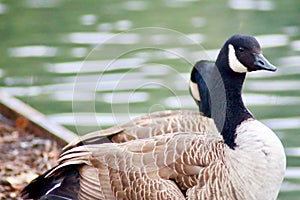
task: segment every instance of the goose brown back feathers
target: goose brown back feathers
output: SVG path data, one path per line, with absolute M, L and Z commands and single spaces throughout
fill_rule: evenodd
M 118 144 L 112 144 L 90 145 L 76 147 L 67 151 L 61 155 L 60 162 L 60 166 L 49 173 L 49 176 L 57 170 L 70 165 L 77 165 L 81 176 L 80 181 L 81 188 L 78 195 L 79 199 L 185 199 L 181 190 L 187 190 L 186 196 L 190 199 L 208 199 L 218 196 L 218 199 L 237 199 L 231 181 L 227 178 L 228 172 L 222 158 L 224 155 L 224 149 L 228 148 L 223 142 L 221 137 L 217 138 L 193 133 L 177 133 L 175 134 L 168 134 L 147 139 L 134 140 L 126 143 Z M 85 165 L 80 167 L 81 163 Z
M 170 110 L 166 111 L 160 111 L 148 114 L 134 119 L 126 123 L 112 127 L 108 129 L 93 132 L 85 135 L 72 142 L 65 147 L 64 150 L 65 151 L 74 147 L 77 146 L 89 144 L 97 144 L 109 142 L 106 137 L 110 138 L 110 141 L 116 143 L 121 143 L 137 139 L 141 139 L 150 138 L 154 136 L 168 134 L 168 133 L 185 132 L 193 132 L 201 134 L 214 134 L 210 128 L 212 126 L 214 126 L 214 122 L 210 119 L 202 116 L 199 112 L 195 111 L 181 110 Z

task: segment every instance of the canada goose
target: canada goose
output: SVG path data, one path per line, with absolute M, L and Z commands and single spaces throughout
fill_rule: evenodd
M 102 132 L 103 135 L 115 134 L 116 138 L 111 139 L 120 141 L 133 140 L 128 142 L 120 143 L 93 144 L 98 138 L 96 134 L 85 138 L 87 145 L 80 145 L 78 141 L 68 146 L 62 154 L 58 165 L 36 179 L 23 190 L 22 194 L 24 198 L 65 199 L 198 199 L 256 199 L 276 199 L 285 172 L 285 154 L 281 143 L 277 136 L 268 128 L 256 120 L 244 106 L 241 96 L 242 85 L 247 71 L 264 70 L 276 70 L 262 55 L 259 44 L 253 37 L 245 35 L 234 35 L 223 46 L 215 63 L 204 61 L 197 63 L 192 71 L 190 89 L 200 108 L 204 109 L 204 116 L 194 112 L 185 113 L 192 117 L 184 123 L 195 122 L 192 128 L 183 130 L 181 126 L 176 126 L 177 122 L 173 123 L 173 114 L 183 113 L 182 111 L 167 111 L 161 113 L 175 126 L 159 126 L 159 116 L 157 120 L 158 126 L 153 128 L 141 123 L 140 129 L 135 127 L 135 131 L 123 132 L 122 127 L 115 127 Z M 150 120 L 155 119 L 144 117 L 136 120 L 135 123 Z M 205 67 L 209 67 L 210 72 L 205 71 Z M 170 131 L 170 133 L 162 135 L 161 134 Z M 127 127 L 130 131 L 130 122 Z

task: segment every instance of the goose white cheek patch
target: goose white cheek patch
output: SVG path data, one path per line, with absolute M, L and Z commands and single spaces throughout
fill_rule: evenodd
M 229 65 L 231 69 L 235 72 L 240 73 L 244 73 L 248 72 L 247 68 L 240 62 L 236 56 L 234 47 L 233 47 L 230 43 L 228 47 L 229 49 L 229 56 L 228 54 L 229 60 Z
M 200 96 L 198 88 L 198 85 L 195 83 L 191 81 L 190 82 L 190 90 L 194 99 L 197 99 L 195 100 L 200 101 Z

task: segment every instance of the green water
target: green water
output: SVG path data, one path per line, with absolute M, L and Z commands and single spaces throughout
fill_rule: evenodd
M 187 79 L 192 65 L 197 59 L 214 59 L 217 50 L 229 36 L 235 33 L 247 33 L 258 37 L 262 44 L 265 56 L 280 69 L 275 73 L 257 72 L 249 75 L 244 88 L 245 99 L 249 108 L 254 115 L 278 133 L 286 149 L 288 166 L 286 178 L 278 199 L 300 199 L 300 137 L 299 133 L 300 121 L 300 1 L 296 0 L 281 1 L 277 0 L 249 0 L 245 1 L 197 0 L 110 1 L 46 0 L 1 0 L 0 5 L 0 83 L 3 90 L 19 98 L 45 114 L 51 119 L 81 134 L 127 121 L 134 116 L 165 109 L 197 109 L 189 96 Z

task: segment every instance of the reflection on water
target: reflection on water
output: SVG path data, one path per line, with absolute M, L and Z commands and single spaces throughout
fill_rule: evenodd
M 82 44 L 100 44 L 106 42 L 106 43 L 117 44 L 135 44 L 139 42 L 139 36 L 135 34 L 128 34 L 124 33 L 118 36 L 119 37 L 113 37 L 116 36 L 114 33 L 109 33 L 89 32 L 79 32 L 77 33 L 72 33 L 67 36 L 67 42 Z
M 121 5 L 122 10 L 123 9 L 125 9 L 131 11 L 142 11 L 147 9 L 149 5 L 149 2 L 145 1 L 127 1 L 125 2 Z
M 87 14 L 89 15 L 84 15 L 80 16 L 80 20 L 79 18 L 81 24 L 84 25 L 91 25 L 95 24 L 97 20 L 97 16 L 92 14 Z
M 1 68 L 0 71 L 0 77 L 1 79 L 4 75 L 5 74 L 3 70 Z
M 298 184 L 293 183 L 289 182 L 284 182 L 281 187 L 281 191 L 287 192 L 298 191 L 300 190 L 300 185 Z M 291 174 L 291 176 L 289 176 L 286 172 L 286 177 L 288 177 L 293 178 L 295 174 Z M 286 170 L 289 171 L 289 169 Z
M 285 148 L 286 155 L 291 156 L 293 156 L 300 157 L 300 147 L 295 147 L 293 148 Z
M 257 40 L 259 41 L 261 45 L 264 49 L 266 48 L 275 47 L 286 46 L 288 43 L 288 37 L 285 35 L 275 34 L 271 34 L 273 35 L 264 35 L 256 36 Z
M 57 52 L 57 48 L 53 47 L 43 46 L 24 46 L 22 47 L 18 47 L 10 48 L 8 54 L 13 57 L 51 57 L 55 56 Z
M 233 9 L 240 10 L 261 10 L 266 11 L 273 10 L 275 6 L 273 2 L 269 0 L 242 0 L 244 1 L 236 0 L 229 0 L 229 7 Z
M 260 78 L 267 77 L 281 77 L 284 75 L 299 75 L 300 73 L 300 69 L 298 65 L 297 67 L 297 64 L 293 62 L 291 62 L 295 60 L 295 58 L 282 58 L 285 60 L 281 60 L 277 62 L 281 64 L 277 64 L 277 66 L 283 67 L 281 68 L 280 68 L 275 72 L 277 73 L 262 72 L 264 71 L 257 73 L 252 73 L 247 75 L 248 77 L 257 78 L 262 77 Z M 300 62 L 300 58 L 299 56 L 299 60 Z M 282 81 L 285 82 L 285 81 L 286 80 Z
M 197 109 L 197 108 L 194 101 L 189 95 L 184 95 L 186 96 L 181 96 L 169 97 L 165 99 L 164 104 L 164 105 L 173 109 L 187 108 L 188 109 Z
M 117 31 L 125 31 L 130 29 L 134 26 L 133 25 L 132 21 L 128 20 L 120 20 L 114 23 L 102 23 L 98 25 L 97 30 L 101 32 L 109 32 L 114 30 Z
M 164 0 L 164 5 L 168 7 L 175 8 L 180 8 L 190 6 L 192 2 L 194 2 L 197 0 Z
M 284 57 L 279 59 L 279 64 L 280 64 L 286 67 L 287 66 L 294 67 L 292 66 L 296 67 L 291 69 L 296 69 L 297 66 L 299 69 L 300 57 L 300 56 L 290 56 L 288 57 Z
M 206 20 L 202 17 L 194 17 L 191 19 L 191 23 L 193 27 L 197 28 L 204 27 L 206 24 Z
M 300 168 L 288 168 L 286 172 L 286 177 L 291 178 L 300 178 Z M 299 189 L 299 184 L 298 187 Z
M 245 85 L 247 90 L 256 91 L 288 91 L 286 90 L 292 91 L 296 91 L 300 90 L 300 80 L 293 80 L 275 81 L 271 80 L 273 81 L 267 80 L 269 81 L 257 81 L 249 82 Z
M 290 46 L 292 47 L 290 48 L 294 51 L 300 51 L 300 40 L 296 41 L 293 41 Z
M 113 70 L 128 69 L 132 68 L 133 66 L 137 66 L 141 65 L 144 61 L 143 59 L 139 58 L 127 58 L 127 59 L 105 60 L 82 61 L 69 62 L 63 63 L 48 64 L 44 67 L 50 72 L 57 73 L 82 73 L 101 72 L 105 72 Z
M 285 96 L 270 95 L 256 94 L 255 94 L 248 93 L 243 95 L 244 100 L 245 104 L 249 106 L 268 105 L 268 106 L 272 105 L 276 106 L 277 105 L 299 105 L 300 103 L 300 99 L 299 97 Z
M 217 56 L 220 47 L 226 38 L 233 33 L 247 33 L 256 35 L 270 61 L 278 67 L 277 73 L 257 72 L 248 74 L 243 97 L 247 106 L 253 110 L 255 116 L 278 133 L 285 145 L 289 165 L 287 169 L 286 176 L 279 199 L 299 199 L 300 191 L 300 143 L 300 136 L 296 134 L 300 127 L 300 113 L 296 113 L 300 103 L 300 77 L 300 41 L 299 14 L 296 10 L 300 6 L 297 0 L 290 1 L 286 7 L 281 1 L 263 0 L 229 0 L 225 2 L 188 0 L 128 1 L 113 1 L 102 4 L 88 4 L 83 1 L 51 0 L 25 0 L 21 2 L 0 0 L 0 23 L 6 30 L 3 35 L 1 65 L 0 73 L 2 89 L 11 94 L 19 97 L 48 115 L 52 120 L 72 128 L 76 125 L 90 131 L 128 121 L 134 117 L 156 110 L 171 109 L 198 109 L 188 91 L 188 83 L 191 66 L 198 60 L 203 59 L 214 60 Z M 172 33 L 166 29 L 134 29 L 147 26 L 176 29 Z M 77 102 L 80 110 L 65 110 L 65 105 L 73 106 Z M 94 108 L 95 112 L 89 112 L 89 106 Z
M 58 123 L 66 125 L 72 125 L 75 123 L 79 125 L 77 126 L 98 126 L 98 129 L 100 129 L 107 126 L 111 126 L 115 124 L 119 124 L 127 122 L 141 115 L 140 113 L 115 113 L 115 116 L 110 113 L 92 113 L 94 114 L 88 113 L 64 113 L 62 114 L 57 114 L 49 115 L 49 119 Z
M 87 56 L 88 52 L 88 49 L 86 48 L 80 47 L 76 47 L 78 48 L 72 48 L 71 51 L 71 56 L 73 57 L 82 58 L 86 56 Z
M 65 0 L 46 0 L 48 1 L 40 0 L 24 0 L 23 2 L 25 7 L 32 8 L 52 8 L 60 6 Z
M 0 4 L 0 14 L 3 14 L 7 12 L 8 10 L 7 6 L 5 4 L 1 3 Z
M 149 100 L 149 94 L 145 92 L 133 92 L 135 93 L 127 92 L 116 92 L 112 93 L 109 93 L 103 94 L 103 101 L 107 103 L 115 102 L 113 103 L 116 104 L 126 104 L 131 103 L 144 102 L 148 100 Z
M 265 124 L 273 129 L 279 130 L 284 129 L 300 129 L 300 117 L 291 117 L 289 118 L 281 118 L 271 119 L 263 120 L 263 121 Z

